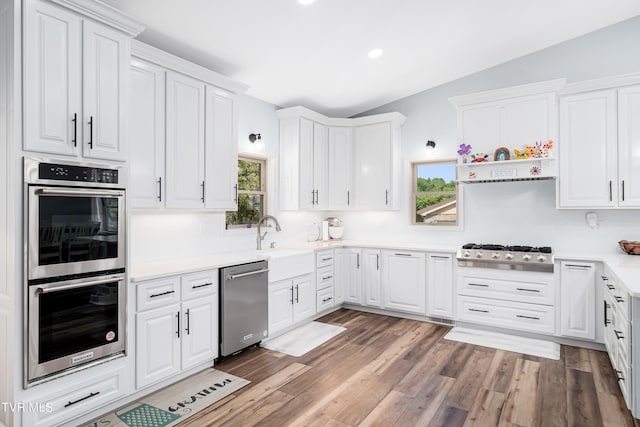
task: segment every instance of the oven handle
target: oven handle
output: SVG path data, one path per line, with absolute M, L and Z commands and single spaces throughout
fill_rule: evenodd
M 87 282 L 78 283 L 48 288 L 40 287 L 37 288 L 37 294 L 44 294 L 80 288 L 121 281 L 124 279 L 122 278 L 112 278 L 110 279 L 104 279 Z
M 124 197 L 125 194 L 124 191 L 112 190 L 101 190 L 79 189 L 77 190 L 67 189 L 41 188 L 36 190 L 35 194 L 46 196 L 50 195 L 53 196 L 86 196 L 109 197 Z

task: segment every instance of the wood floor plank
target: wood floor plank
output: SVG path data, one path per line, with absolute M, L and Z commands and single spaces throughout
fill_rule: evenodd
M 181 423 L 180 427 L 227 426 L 302 426 L 306 427 L 385 426 L 416 426 L 439 425 L 448 427 L 458 425 L 487 427 L 496 426 L 640 426 L 627 409 L 606 353 L 563 346 L 559 361 L 447 340 L 444 336 L 450 327 L 350 310 L 341 309 L 318 320 L 344 326 L 347 330 L 301 357 L 294 357 L 262 348 L 252 348 L 216 364 L 216 368 L 253 381 L 247 387 L 235 392 Z
M 596 426 L 602 424 L 602 420 L 597 397 L 593 376 L 591 373 L 576 369 L 567 369 L 567 392 L 571 397 L 567 399 L 567 420 L 569 425 L 575 425 Z
M 499 423 L 508 423 L 526 426 L 532 425 L 535 417 L 536 404 L 536 400 L 539 378 L 539 373 L 540 363 L 518 358 L 514 369 L 514 373 L 507 393 L 505 402 Z
M 505 394 L 500 392 L 485 389 L 481 389 L 478 393 L 465 421 L 464 426 L 497 426 L 499 422 L 505 399 Z

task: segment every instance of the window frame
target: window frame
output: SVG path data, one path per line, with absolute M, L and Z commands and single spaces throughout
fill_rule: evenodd
M 425 225 L 429 230 L 443 230 L 450 231 L 455 230 L 462 231 L 464 222 L 463 196 L 463 188 L 458 180 L 457 167 L 457 159 L 453 158 L 446 158 L 448 159 L 426 160 L 411 162 L 411 178 L 410 205 L 411 225 L 420 229 L 425 229 Z M 450 192 L 418 192 L 417 184 L 418 174 L 418 167 L 426 165 L 436 165 L 438 164 L 451 164 L 455 167 L 456 197 L 456 206 L 457 212 L 455 224 L 451 224 L 441 225 L 425 223 L 416 221 L 417 210 L 416 209 L 416 200 L 419 195 L 429 195 L 450 194 Z
M 264 157 L 245 153 L 239 153 L 236 162 L 242 161 L 255 163 L 259 163 L 261 165 L 260 170 L 260 190 L 240 190 L 239 185 L 237 192 L 238 201 L 241 194 L 254 195 L 263 195 L 263 214 L 267 214 L 268 210 L 268 196 L 267 173 L 267 167 L 268 159 Z M 235 211 L 225 211 L 224 230 L 229 231 L 249 230 L 253 231 L 253 227 L 247 229 L 246 224 L 238 224 L 228 225 L 226 221 L 226 212 L 237 212 L 237 206 Z M 236 171 L 236 182 L 238 182 L 238 174 L 239 168 Z M 259 218 L 255 218 L 256 222 Z

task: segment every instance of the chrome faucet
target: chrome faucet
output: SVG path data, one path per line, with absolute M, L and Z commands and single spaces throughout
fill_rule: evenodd
M 259 219 L 257 223 L 257 250 L 261 250 L 262 248 L 262 241 L 265 237 L 267 233 L 265 230 L 265 232 L 261 234 L 261 226 L 264 220 L 272 219 L 275 222 L 276 226 L 276 231 L 278 232 L 282 231 L 278 221 L 274 216 L 270 215 L 265 215 Z

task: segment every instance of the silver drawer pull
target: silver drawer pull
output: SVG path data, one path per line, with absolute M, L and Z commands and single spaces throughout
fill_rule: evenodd
M 100 394 L 100 391 L 96 391 L 98 392 L 92 392 L 88 395 L 84 397 L 74 401 L 70 401 L 66 404 L 63 406 L 66 408 L 73 405 L 91 398 L 96 396 Z
M 227 280 L 231 280 L 242 277 L 268 272 L 270 270 L 268 269 L 263 269 L 261 270 L 251 271 L 249 272 L 232 275 L 227 275 Z
M 333 298 L 331 297 L 329 297 L 322 300 L 323 304 L 324 303 L 332 300 Z
M 323 262 L 330 261 L 333 259 L 330 257 L 328 258 L 322 258 L 322 260 Z
M 614 329 L 614 333 L 617 339 L 624 339 L 624 336 L 622 332 Z
M 601 275 L 601 279 L 604 281 L 608 281 L 609 280 L 607 276 Z
M 568 267 L 576 268 L 587 269 L 591 268 L 592 267 L 588 265 L 570 264 L 564 264 Z
M 333 278 L 333 276 L 326 276 L 321 279 L 323 280 L 327 280 Z
M 485 284 L 480 284 L 472 283 L 467 284 L 470 286 L 483 287 L 489 287 L 489 285 Z
M 445 256 L 440 256 L 432 255 L 429 257 L 436 259 L 448 259 L 451 257 Z
M 411 257 L 412 255 L 413 254 L 401 253 L 395 253 L 395 256 L 400 256 Z
M 606 285 L 609 290 L 615 290 L 615 286 L 612 285 L 608 283 Z
M 530 292 L 540 293 L 540 290 L 533 289 L 521 288 L 515 288 L 519 291 L 523 291 Z
M 617 302 L 623 302 L 625 301 L 624 298 L 618 296 L 614 296 L 614 298 L 616 301 Z
M 161 296 L 168 295 L 176 292 L 174 291 L 176 290 L 170 290 L 172 291 L 168 291 L 157 294 L 153 294 L 148 297 L 153 298 Z
M 484 310 L 469 308 L 468 311 L 477 312 L 485 313 L 489 313 L 489 311 L 488 310 Z
M 196 285 L 192 286 L 192 289 L 202 288 L 203 287 L 211 286 L 214 284 L 210 282 L 211 283 L 200 284 L 202 285 Z
M 516 315 L 516 317 L 521 318 L 535 320 L 540 320 L 540 318 L 538 317 L 530 316 L 520 315 Z

